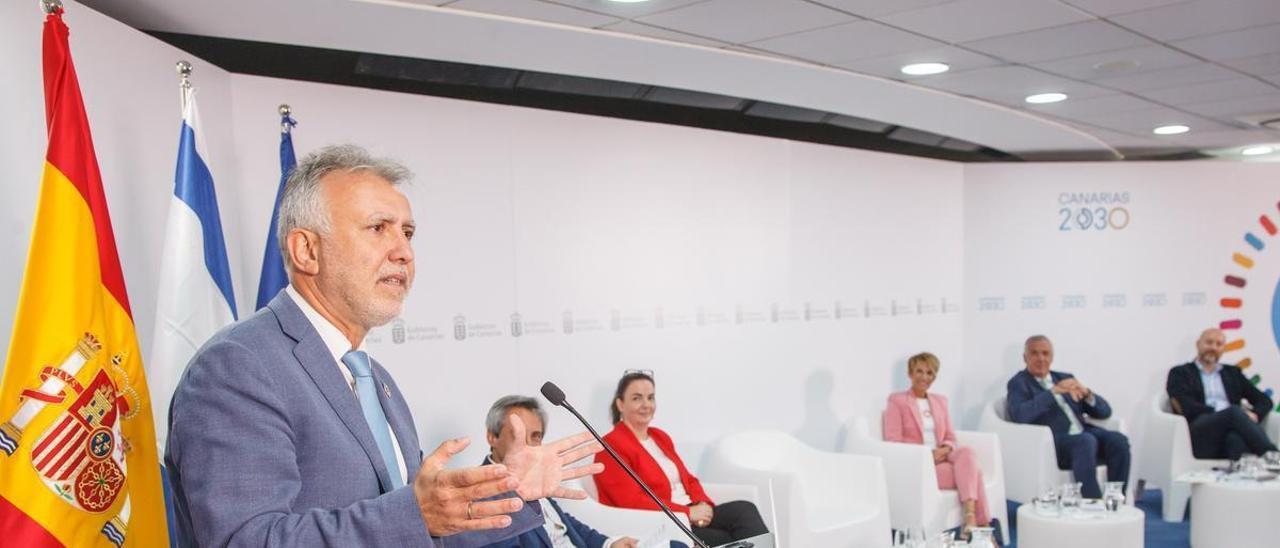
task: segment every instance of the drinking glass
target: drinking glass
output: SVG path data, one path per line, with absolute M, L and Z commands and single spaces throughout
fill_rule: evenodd
M 970 529 L 971 537 L 969 543 L 969 548 L 996 548 L 994 533 L 993 527 L 975 527 Z
M 907 546 L 914 548 L 925 548 L 927 540 L 924 529 L 922 528 L 907 528 Z
M 1081 503 L 1081 493 L 1082 483 L 1076 482 L 1063 484 L 1060 489 L 1059 506 L 1062 514 L 1070 516 L 1075 514 Z
M 1104 497 L 1104 504 L 1107 511 L 1112 512 L 1118 511 L 1120 506 L 1122 506 L 1126 498 L 1123 490 L 1124 486 L 1123 482 L 1108 482 L 1105 484 Z
M 948 530 L 937 534 L 935 537 L 936 546 L 939 548 L 953 548 L 955 545 L 955 532 L 952 530 Z

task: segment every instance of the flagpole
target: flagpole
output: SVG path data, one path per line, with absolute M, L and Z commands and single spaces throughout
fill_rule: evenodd
M 192 86 L 190 80 L 190 76 L 193 70 L 193 66 L 187 61 L 181 60 L 176 63 L 176 69 L 180 78 L 181 104 L 182 110 L 185 114 Z

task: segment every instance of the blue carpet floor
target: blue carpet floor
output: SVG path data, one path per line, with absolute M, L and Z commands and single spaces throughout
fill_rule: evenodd
M 1190 548 L 1189 535 L 1189 519 L 1176 523 L 1165 523 L 1161 517 L 1162 513 L 1161 494 L 1160 490 L 1147 490 L 1142 498 L 1135 505 L 1146 514 L 1145 529 L 1145 548 Z M 1016 528 L 1017 523 L 1016 516 L 1018 504 L 1010 502 L 1008 508 L 1010 523 L 1010 533 L 1015 541 L 1007 545 L 1012 548 L 1016 548 L 1017 533 Z

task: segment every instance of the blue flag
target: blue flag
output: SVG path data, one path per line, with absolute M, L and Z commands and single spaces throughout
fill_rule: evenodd
M 284 269 L 282 257 L 276 238 L 278 223 L 279 209 L 287 178 L 296 165 L 296 159 L 293 146 L 291 132 L 297 122 L 285 113 L 281 120 L 281 131 L 280 152 L 281 176 L 275 200 L 265 247 L 255 310 L 265 307 L 274 296 L 288 285 L 288 279 Z

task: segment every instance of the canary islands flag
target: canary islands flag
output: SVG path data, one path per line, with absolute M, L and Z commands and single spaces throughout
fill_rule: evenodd
M 186 84 L 182 88 L 183 118 L 180 133 L 174 189 L 170 201 L 157 299 L 156 325 L 147 367 L 147 373 L 155 415 L 157 437 L 162 448 L 167 438 L 167 414 L 170 401 L 183 372 L 194 353 L 219 329 L 236 320 L 236 306 L 213 178 L 205 160 L 207 156 L 199 130 L 199 115 L 193 88 Z

